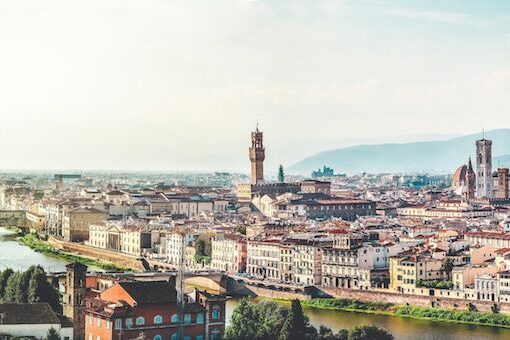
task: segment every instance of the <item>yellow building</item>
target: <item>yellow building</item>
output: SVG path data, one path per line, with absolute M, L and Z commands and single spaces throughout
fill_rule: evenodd
M 415 294 L 418 281 L 437 280 L 448 279 L 447 273 L 442 271 L 441 269 L 443 261 L 442 259 L 433 258 L 429 252 L 422 252 L 424 253 L 404 254 L 398 255 L 390 258 L 390 288 L 395 291 L 410 294 Z

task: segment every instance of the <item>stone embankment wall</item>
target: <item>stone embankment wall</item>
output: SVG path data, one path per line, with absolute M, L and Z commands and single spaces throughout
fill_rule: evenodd
M 371 302 L 392 303 L 398 305 L 404 305 L 408 304 L 412 306 L 427 307 L 431 307 L 433 302 L 437 308 L 464 310 L 468 310 L 468 304 L 471 303 L 476 306 L 477 310 L 483 312 L 490 312 L 494 302 L 448 298 L 433 296 L 410 295 L 390 292 L 380 292 L 353 290 L 347 289 L 331 288 L 321 287 L 322 290 L 335 298 L 346 299 L 351 299 L 366 302 Z M 510 313 L 510 304 L 506 303 L 499 303 L 502 313 Z
M 141 261 L 134 257 L 121 253 L 93 247 L 77 243 L 66 242 L 50 236 L 47 242 L 50 246 L 81 256 L 88 257 L 93 259 L 97 259 L 109 262 L 121 267 L 128 268 L 139 271 L 145 271 Z
M 370 302 L 391 303 L 397 305 L 404 305 L 408 304 L 412 306 L 425 307 L 431 307 L 433 303 L 438 308 L 449 309 L 468 310 L 468 304 L 471 303 L 476 307 L 477 311 L 484 312 L 491 312 L 491 307 L 495 302 L 480 301 L 433 296 L 411 295 L 390 292 L 372 291 L 365 291 L 350 289 L 319 287 L 316 288 L 331 297 L 341 299 L 350 299 L 365 302 Z M 238 282 L 231 279 L 228 282 L 228 293 L 232 295 L 253 296 L 265 297 L 279 299 L 293 299 L 308 300 L 312 298 L 312 294 L 287 292 L 279 290 L 266 288 Z M 510 314 L 510 303 L 498 303 L 501 309 L 501 312 Z

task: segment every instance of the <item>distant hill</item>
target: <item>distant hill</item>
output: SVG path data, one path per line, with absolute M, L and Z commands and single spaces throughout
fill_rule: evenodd
M 357 173 L 366 172 L 371 173 L 394 172 L 451 172 L 459 166 L 466 163 L 470 155 L 475 161 L 475 141 L 481 137 L 479 133 L 442 141 L 436 141 L 396 144 L 360 145 L 321 152 L 308 157 L 292 166 L 287 170 L 291 173 L 296 173 L 308 175 L 324 165 L 334 168 L 335 173 Z M 486 132 L 485 137 L 493 141 L 493 168 L 502 167 L 510 167 L 510 129 L 498 129 Z

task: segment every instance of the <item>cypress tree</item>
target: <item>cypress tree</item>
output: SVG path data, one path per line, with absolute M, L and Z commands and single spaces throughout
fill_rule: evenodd
M 278 182 L 283 183 L 284 183 L 285 179 L 285 175 L 283 165 L 280 165 L 278 169 Z
M 0 277 L 0 300 L 3 300 L 4 292 L 5 292 L 5 288 L 7 284 L 9 277 L 15 272 L 10 268 L 8 268 L 1 272 Z

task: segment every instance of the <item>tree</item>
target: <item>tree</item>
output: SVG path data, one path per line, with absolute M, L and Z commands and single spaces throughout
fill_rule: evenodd
M 279 165 L 278 172 L 278 182 L 280 183 L 284 183 L 285 179 L 284 169 L 282 165 Z
M 246 226 L 244 225 L 240 225 L 236 226 L 234 230 L 236 230 L 234 231 L 240 234 L 245 235 L 246 235 Z
M 494 303 L 491 307 L 491 309 L 492 313 L 497 314 L 500 312 L 500 306 L 498 304 Z
M 48 331 L 46 335 L 46 340 L 60 340 L 60 335 L 58 331 L 52 327 L 51 327 Z
M 196 245 L 196 255 L 201 256 L 206 256 L 206 244 L 204 240 L 202 239 L 198 239 Z
M 20 302 L 18 301 L 20 294 L 20 292 L 19 292 L 21 284 L 22 278 L 22 274 L 19 272 L 14 272 L 9 278 L 6 284 L 3 297 L 3 301 L 6 302 Z
M 256 339 L 257 332 L 259 320 L 258 321 L 257 315 L 254 304 L 250 303 L 247 299 L 243 299 L 235 309 L 231 317 L 231 321 L 225 332 L 224 336 L 224 340 L 247 340 Z
M 349 330 L 347 339 L 350 340 L 393 340 L 393 335 L 389 333 L 384 329 L 374 325 L 366 325 L 362 326 L 357 326 Z
M 0 277 L 0 300 L 2 300 L 4 295 L 5 288 L 7 284 L 9 277 L 15 272 L 10 268 L 8 268 L 1 272 Z
M 288 316 L 283 325 L 281 330 L 279 339 L 282 340 L 307 339 L 316 339 L 318 335 L 316 329 L 310 326 L 308 318 L 304 314 L 299 300 L 295 299 L 291 303 L 291 308 Z
M 452 269 L 453 271 L 454 264 L 452 260 L 448 258 L 445 258 L 442 263 L 441 267 L 441 271 L 447 273 L 448 277 L 448 279 L 451 275 Z

